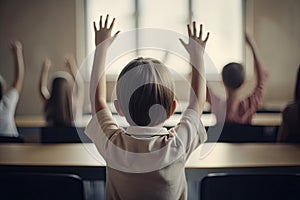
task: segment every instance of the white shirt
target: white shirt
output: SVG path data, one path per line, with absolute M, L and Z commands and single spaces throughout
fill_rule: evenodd
M 19 94 L 17 90 L 16 89 L 12 87 L 13 88 L 9 88 L 5 94 L 3 95 L 1 100 L 0 101 L 0 135 L 7 136 L 18 136 L 18 132 L 15 124 L 14 117 L 16 106 L 19 98 Z

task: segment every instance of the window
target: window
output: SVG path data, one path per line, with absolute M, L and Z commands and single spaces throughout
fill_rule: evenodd
M 242 63 L 244 59 L 243 58 L 244 55 L 243 48 L 244 35 L 242 1 L 240 0 L 228 0 L 224 1 L 216 0 L 209 0 L 205 1 L 201 0 L 193 0 L 192 7 L 192 19 L 198 21 L 204 24 L 206 30 L 210 31 L 211 33 L 210 39 L 208 43 L 206 51 L 213 61 L 220 72 L 223 66 L 230 62 L 237 62 Z
M 137 28 L 153 28 L 166 29 L 174 31 L 185 36 L 187 35 L 186 25 L 189 21 L 194 20 L 204 24 L 204 32 L 208 31 L 211 33 L 207 48 L 207 53 L 215 65 L 217 70 L 220 72 L 223 66 L 229 62 L 243 62 L 244 58 L 244 44 L 243 40 L 244 34 L 243 17 L 242 0 L 228 0 L 224 1 L 218 0 L 178 0 L 180 1 L 166 0 L 163 1 L 157 0 L 89 0 L 86 3 L 86 30 L 87 52 L 92 52 L 94 49 L 94 38 L 93 21 L 99 21 L 99 15 L 104 15 L 109 13 L 111 17 L 116 17 L 117 19 L 114 30 L 120 30 L 123 32 L 133 30 Z M 144 49 L 120 56 L 111 66 L 108 71 L 108 75 L 115 76 L 119 73 L 122 68 L 126 64 L 133 58 L 140 56 L 148 56 L 157 58 L 165 62 L 167 66 L 175 66 L 175 70 L 181 74 L 188 74 L 190 69 L 187 65 L 186 61 L 170 52 L 156 49 Z M 136 33 L 134 43 L 138 44 L 142 37 L 137 31 Z M 208 74 L 210 72 L 208 68 L 207 70 Z

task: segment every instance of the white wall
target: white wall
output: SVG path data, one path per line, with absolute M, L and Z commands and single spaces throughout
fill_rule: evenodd
M 0 1 L 0 73 L 6 78 L 7 82 L 11 83 L 13 76 L 14 69 L 13 60 L 9 47 L 9 41 L 12 39 L 19 39 L 23 44 L 25 64 L 25 78 L 23 90 L 21 94 L 19 103 L 16 111 L 18 115 L 33 114 L 38 114 L 42 113 L 42 104 L 38 91 L 38 82 L 43 60 L 48 56 L 52 61 L 53 67 L 50 71 L 64 70 L 64 56 L 67 54 L 76 54 L 76 27 L 75 0 L 28 0 L 24 1 L 20 0 L 10 0 L 8 1 Z
M 269 78 L 267 84 L 265 95 L 265 102 L 280 101 L 288 101 L 293 99 L 293 95 L 296 76 L 299 64 L 300 64 L 300 0 L 254 0 L 253 9 L 253 27 L 254 35 L 261 53 L 265 66 L 269 72 Z

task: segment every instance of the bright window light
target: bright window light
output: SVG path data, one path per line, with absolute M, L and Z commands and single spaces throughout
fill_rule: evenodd
M 200 23 L 203 23 L 205 30 L 210 32 L 210 37 L 207 46 L 206 50 L 208 54 L 216 66 L 219 71 L 221 71 L 224 65 L 230 62 L 236 62 L 243 63 L 244 59 L 244 34 L 243 15 L 243 11 L 242 0 L 228 0 L 224 1 L 220 0 L 194 0 L 192 4 L 192 12 L 193 14 L 192 19 Z
M 210 31 L 210 38 L 207 45 L 207 53 L 217 68 L 217 71 L 221 71 L 223 66 L 230 62 L 244 62 L 244 32 L 242 0 L 228 0 L 224 1 L 220 0 L 182 0 L 178 1 L 170 0 L 88 0 L 86 3 L 86 46 L 88 54 L 95 49 L 94 39 L 93 21 L 99 21 L 99 16 L 102 15 L 110 14 L 111 18 L 116 17 L 117 21 L 114 27 L 114 31 L 120 30 L 124 32 L 132 30 L 136 28 L 155 28 L 172 30 L 185 36 L 187 35 L 186 25 L 190 19 L 198 22 L 204 24 L 204 32 Z M 123 67 L 133 58 L 137 56 L 142 56 L 153 57 L 163 61 L 168 66 L 174 67 L 176 72 L 186 76 L 190 72 L 190 68 L 185 61 L 170 52 L 150 49 L 148 50 L 141 50 L 137 52 L 132 52 L 127 55 L 123 55 L 113 63 L 108 72 L 108 76 L 117 76 Z M 136 40 L 131 42 L 139 42 L 138 34 Z

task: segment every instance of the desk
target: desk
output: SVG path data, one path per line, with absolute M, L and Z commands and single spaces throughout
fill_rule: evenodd
M 17 116 L 16 115 L 15 120 L 17 127 L 42 127 L 46 125 L 46 123 L 43 117 L 41 116 Z M 202 121 L 205 126 L 212 126 L 216 124 L 216 119 L 214 115 L 210 114 L 203 114 L 201 118 Z M 165 122 L 165 126 L 169 127 L 173 127 L 174 126 L 179 122 L 181 115 L 179 114 L 174 114 Z M 89 122 L 91 118 L 91 115 L 84 115 L 80 121 L 76 121 L 75 124 L 78 127 L 86 127 Z M 120 116 L 116 114 L 112 115 L 121 127 L 128 127 L 129 124 L 127 122 L 125 118 Z
M 227 172 L 239 170 L 258 171 L 269 172 L 270 170 L 290 172 L 296 172 L 300 173 L 300 145 L 284 144 L 264 144 L 256 143 L 240 144 L 218 143 L 217 144 L 207 143 L 195 150 L 186 164 L 187 179 L 199 179 L 208 173 L 217 172 Z M 19 171 L 43 171 L 67 173 L 74 173 L 80 175 L 83 179 L 90 180 L 105 180 L 105 164 L 102 158 L 97 151 L 94 144 L 53 144 L 49 145 L 33 144 L 0 144 L 0 171 L 6 171 L 16 170 Z M 203 159 L 200 159 L 200 149 L 213 145 L 211 153 Z
M 274 173 L 300 173 L 300 145 L 282 144 L 262 144 L 258 143 L 254 144 L 239 144 L 217 143 L 214 147 L 209 155 L 203 159 L 199 159 L 201 149 L 212 145 L 210 142 L 195 150 L 186 164 L 186 171 L 187 183 L 189 188 L 188 193 L 189 199 L 200 199 L 199 195 L 200 181 L 209 173 Z M 0 144 L 0 172 L 14 171 L 25 172 L 31 172 L 68 173 L 77 174 L 82 177 L 84 181 L 105 181 L 105 165 L 101 157 L 93 144 L 55 144 L 51 145 L 31 144 Z M 99 191 L 104 185 L 94 185 L 92 191 Z M 103 194 L 100 194 L 100 199 L 103 198 Z
M 281 125 L 282 120 L 282 116 L 281 113 L 257 113 L 253 115 L 252 124 L 254 125 L 271 126 L 276 126 Z
M 273 126 L 277 126 L 281 124 L 281 114 L 279 113 L 256 113 L 253 117 L 252 124 L 255 125 Z M 46 125 L 45 121 L 42 116 L 16 116 L 15 120 L 16 122 L 17 127 L 42 127 Z M 206 127 L 212 126 L 216 124 L 216 119 L 214 115 L 212 114 L 203 114 L 201 119 L 203 123 Z M 179 122 L 181 115 L 179 114 L 174 114 L 176 115 L 172 115 L 165 123 L 165 126 L 170 127 L 174 126 L 175 125 Z M 84 115 L 81 121 L 76 122 L 76 126 L 81 127 L 85 127 L 91 119 L 91 115 Z M 129 126 L 124 117 L 120 117 L 119 115 L 113 115 L 120 126 L 125 127 Z
M 80 175 L 84 180 L 105 180 L 105 163 L 101 156 L 98 153 L 95 147 L 92 143 L 88 144 L 77 144 L 49 144 L 45 145 L 41 144 L 0 144 L 0 171 L 28 171 L 46 172 L 67 173 L 72 173 Z
M 300 173 L 300 145 L 278 144 L 261 144 L 257 143 L 253 144 L 249 143 L 243 144 L 237 144 L 217 143 L 209 155 L 202 160 L 199 157 L 201 148 L 199 148 L 194 151 L 186 164 L 186 173 L 188 188 L 188 195 L 189 199 L 200 199 L 200 195 L 201 181 L 206 175 L 213 173 L 218 173 L 241 174 L 245 173 L 250 174 L 269 174 L 284 173 L 282 174 L 291 173 Z M 207 145 L 213 145 L 212 143 Z

